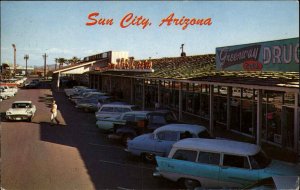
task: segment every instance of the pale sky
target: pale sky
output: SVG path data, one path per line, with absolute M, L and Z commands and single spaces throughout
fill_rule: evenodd
M 215 49 L 219 47 L 299 37 L 299 5 L 297 1 L 176 1 L 59 1 L 47 1 L 43 2 L 31 1 L 1 1 L 1 63 L 6 62 L 13 63 L 13 51 L 12 44 L 16 44 L 17 52 L 17 64 L 25 65 L 24 55 L 29 54 L 28 65 L 43 66 L 43 54 L 48 53 L 47 64 L 54 64 L 54 59 L 61 57 L 68 59 L 74 56 L 81 58 L 98 53 L 109 51 L 128 51 L 130 56 L 140 59 L 170 57 L 181 56 L 180 44 L 185 44 L 184 49 L 187 55 L 199 55 L 211 53 L 215 53 Z M 190 25 L 183 31 L 181 26 L 172 24 L 171 26 L 159 25 L 164 18 L 168 17 L 172 12 L 177 19 L 183 18 L 211 19 L 211 25 Z M 152 23 L 143 30 L 141 26 L 129 26 L 125 28 L 120 28 L 120 22 L 128 13 L 148 19 Z M 92 11 L 100 14 L 97 18 L 113 19 L 114 25 L 100 25 L 86 26 L 86 22 L 92 22 L 87 18 Z

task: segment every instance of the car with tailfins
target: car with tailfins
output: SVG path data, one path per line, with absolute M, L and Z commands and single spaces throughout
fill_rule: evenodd
M 105 104 L 100 107 L 100 108 L 95 114 L 97 121 L 96 125 L 101 129 L 101 123 L 97 122 L 99 121 L 111 118 L 112 117 L 119 117 L 121 114 L 126 112 L 139 110 L 139 107 L 134 105 L 128 105 L 114 104 L 108 103 L 110 104 Z M 112 129 L 108 129 L 106 130 L 111 130 Z M 107 129 L 103 129 L 105 130 Z
M 127 144 L 127 141 L 132 139 L 137 136 L 145 133 L 149 133 L 162 126 L 171 123 L 178 123 L 177 119 L 175 115 L 172 111 L 168 110 L 156 110 L 154 111 L 138 111 L 128 112 L 124 113 L 123 118 L 123 122 L 120 122 L 114 123 L 113 128 L 113 134 L 108 135 L 108 138 L 113 139 L 117 139 L 122 140 L 123 144 Z
M 299 164 L 296 164 L 270 159 L 258 145 L 242 142 L 230 140 L 218 139 L 188 138 L 174 143 L 168 157 L 155 156 L 157 165 L 156 170 L 153 174 L 156 177 L 160 176 L 167 179 L 181 183 L 184 186 L 189 189 L 197 187 L 210 188 L 241 188 L 259 180 L 274 176 L 300 176 L 300 168 Z
M 128 141 L 126 150 L 133 155 L 140 156 L 148 161 L 154 161 L 155 156 L 168 156 L 169 152 L 171 149 L 173 144 L 178 141 L 185 138 L 213 138 L 212 136 L 204 126 L 191 124 L 169 124 L 163 126 L 156 129 L 151 133 L 144 134 L 136 137 L 132 140 Z

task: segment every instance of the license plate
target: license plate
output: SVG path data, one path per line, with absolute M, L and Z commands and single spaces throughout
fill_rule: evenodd
M 16 120 L 21 120 L 21 118 L 16 118 Z

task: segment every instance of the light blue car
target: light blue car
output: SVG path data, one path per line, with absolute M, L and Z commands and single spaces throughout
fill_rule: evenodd
M 164 157 L 156 156 L 157 167 L 156 172 L 152 173 L 155 177 L 160 176 L 168 179 L 172 181 L 180 182 L 186 188 L 191 189 L 196 187 L 213 188 L 240 188 L 253 183 L 259 180 L 274 176 L 300 176 L 300 166 L 298 165 L 281 161 L 269 159 L 258 145 L 230 140 L 191 138 L 179 141 L 173 145 L 168 157 Z
M 143 157 L 146 161 L 154 161 L 155 155 L 163 156 L 167 156 L 172 147 L 175 142 L 181 139 L 188 138 L 212 138 L 208 131 L 204 126 L 188 124 L 169 124 L 158 128 L 152 133 L 144 134 L 137 137 L 132 140 L 128 141 L 126 150 L 133 155 L 139 156 Z

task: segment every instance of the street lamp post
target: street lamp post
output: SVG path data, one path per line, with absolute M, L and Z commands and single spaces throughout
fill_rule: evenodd
M 14 76 L 16 73 L 16 48 L 15 44 L 12 44 L 12 46 L 14 50 Z
M 28 76 L 27 67 L 27 60 L 29 59 L 29 55 L 27 53 L 24 57 L 24 58 L 26 62 L 26 74 L 25 72 L 26 76 Z

